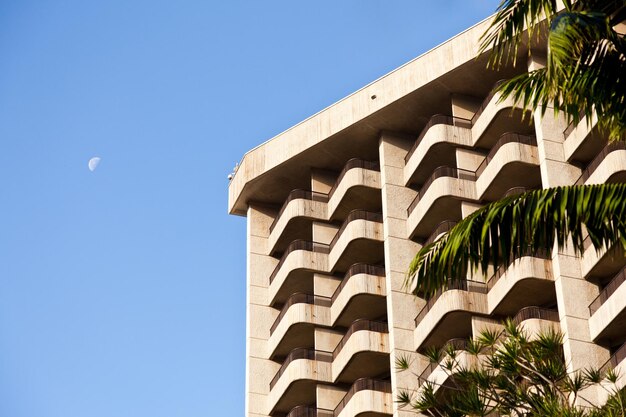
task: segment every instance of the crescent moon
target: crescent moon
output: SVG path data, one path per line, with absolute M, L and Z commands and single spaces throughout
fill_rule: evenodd
M 89 170 L 92 172 L 96 169 L 100 162 L 101 158 L 99 157 L 94 157 L 89 160 L 88 165 Z

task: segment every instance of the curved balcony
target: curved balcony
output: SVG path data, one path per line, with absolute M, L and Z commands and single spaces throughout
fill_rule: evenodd
M 531 337 L 541 333 L 545 333 L 549 331 L 560 331 L 559 314 L 557 310 L 550 309 L 534 306 L 530 306 L 522 309 L 512 318 L 512 321 L 523 329 Z
M 472 146 L 471 133 L 471 121 L 456 117 L 437 114 L 432 117 L 422 130 L 413 146 L 405 158 L 404 178 L 406 186 L 425 182 L 429 174 L 438 166 L 454 165 L 456 161 L 454 149 L 458 146 Z
M 446 220 L 461 220 L 461 200 L 477 200 L 475 181 L 477 177 L 474 172 L 446 166 L 436 168 L 421 188 L 407 210 L 408 217 L 407 226 L 410 238 L 426 238 L 439 223 Z
M 626 285 L 622 285 L 626 280 L 626 266 L 620 270 L 602 290 L 589 306 L 590 315 L 589 324 L 590 332 L 592 340 L 613 340 L 620 339 L 626 332 Z
M 316 192 L 305 190 L 297 189 L 291 191 L 282 206 L 270 227 L 269 243 L 270 253 L 279 252 L 285 250 L 285 242 L 290 242 L 297 239 L 309 240 L 312 238 L 311 233 L 311 224 L 312 220 L 324 220 L 328 218 L 327 210 L 328 206 L 328 195 L 323 193 Z
M 359 262 L 374 264 L 381 263 L 384 259 L 383 244 L 384 240 L 383 231 L 383 221 L 382 214 L 369 212 L 364 210 L 352 210 L 337 232 L 330 244 L 330 252 L 328 262 L 331 271 L 346 271 L 352 263 Z
M 382 267 L 359 263 L 351 266 L 348 270 L 340 284 L 331 297 L 332 302 L 331 311 L 331 322 L 333 326 L 347 326 L 358 318 L 367 318 L 371 319 L 382 316 L 386 314 L 386 288 L 385 269 Z
M 297 347 L 314 346 L 314 330 L 315 326 L 330 326 L 330 310 L 331 300 L 328 298 L 302 293 L 295 293 L 289 297 L 272 325 L 270 329 L 270 337 L 268 341 L 269 350 L 272 352 L 271 357 L 282 356 Z
M 391 392 L 391 383 L 387 381 L 383 381 L 367 378 L 363 378 L 354 382 L 344 397 L 335 409 L 333 413 L 333 417 L 352 417 L 361 415 L 364 417 L 368 416 L 393 415 L 393 398 Z
M 577 180 L 576 185 L 591 184 L 601 184 L 609 182 L 626 182 L 626 142 L 612 142 L 606 145 L 601 151 L 589 164 L 582 173 L 580 178 Z
M 431 362 L 421 373 L 418 377 L 419 383 L 432 382 L 435 392 L 441 387 L 445 386 L 450 376 L 450 370 L 447 369 L 448 353 L 449 349 L 453 348 L 455 352 L 455 360 L 457 365 L 453 371 L 459 368 L 465 368 L 467 369 L 475 363 L 476 357 L 467 353 L 468 339 L 464 338 L 455 338 L 447 341 L 440 349 L 444 353 L 442 359 L 438 362 Z
M 298 348 L 291 351 L 287 356 L 276 374 L 270 383 L 270 390 L 268 401 L 271 414 L 281 412 L 286 413 L 300 404 L 314 403 L 316 399 L 316 387 L 318 382 L 331 382 L 331 369 L 332 355 L 326 352 L 322 352 L 304 348 Z
M 509 316 L 513 314 L 528 304 L 529 299 L 537 304 L 546 305 L 556 300 L 556 295 L 552 270 L 552 263 L 545 250 L 533 254 L 529 249 L 516 259 L 512 260 L 509 265 L 503 265 L 496 270 L 487 281 L 489 314 Z
M 358 208 L 373 211 L 382 211 L 380 168 L 379 163 L 353 158 L 346 163 L 328 194 L 323 193 L 297 189 L 290 192 L 270 226 L 269 245 L 269 254 L 283 251 L 287 243 L 295 239 L 311 240 L 311 221 L 327 221 L 344 218 L 351 209 Z
M 430 346 L 442 345 L 445 341 L 456 337 L 465 336 L 471 331 L 471 319 L 472 315 L 480 314 L 484 315 L 488 314 L 487 297 L 488 288 L 486 283 L 478 281 L 464 280 L 450 283 L 446 289 L 436 292 L 426 303 L 415 318 L 414 343 L 418 351 Z
M 352 382 L 358 378 L 375 376 L 389 371 L 389 350 L 388 327 L 387 323 L 361 319 L 354 321 L 334 350 L 332 368 L 333 382 Z
M 513 186 L 519 186 L 530 188 L 541 186 L 541 179 L 536 138 L 532 136 L 527 136 L 514 133 L 504 133 L 498 140 L 476 171 L 476 193 L 481 200 L 493 201 L 502 197 L 505 192 Z
M 317 409 L 315 406 L 298 406 L 293 408 L 285 417 L 333 417 L 333 410 L 327 410 Z
M 270 283 L 269 288 L 269 298 L 271 301 L 270 305 L 274 305 L 277 303 L 284 303 L 289 295 L 298 292 L 313 293 L 313 271 L 328 272 L 328 255 L 330 251 L 329 245 L 309 241 L 297 240 L 291 243 L 286 249 L 278 263 L 269 278 Z
M 486 97 L 476 113 L 472 118 L 472 130 L 473 146 L 483 148 L 491 148 L 498 138 L 504 133 L 513 131 L 525 134 L 529 134 L 534 133 L 534 127 L 530 114 L 525 117 L 522 109 L 515 106 L 514 100 L 510 97 L 501 101 L 501 94 L 495 91 L 498 86 L 506 80 L 500 80 L 494 86 L 490 94 Z
M 446 220 L 438 224 L 428 238 L 423 242 L 423 247 L 433 243 L 440 237 L 444 234 L 450 231 L 458 222 L 454 221 Z
M 366 161 L 354 158 L 347 162 L 343 169 L 340 173 L 337 180 L 329 192 L 328 197 L 328 219 L 331 220 L 344 218 L 351 211 L 357 208 L 369 211 L 379 212 L 382 210 L 381 189 L 380 164 L 377 162 Z
M 617 375 L 623 375 L 626 367 L 624 361 L 626 358 L 626 342 L 616 349 L 607 362 L 600 368 L 600 372 L 603 373 L 607 372 L 609 369 L 613 369 Z M 623 388 L 626 382 L 623 378 L 619 378 L 617 382 L 617 389 Z
M 595 112 L 589 124 L 584 114 L 580 114 L 580 119 L 577 124 L 572 121 L 563 132 L 565 139 L 563 145 L 564 155 L 566 160 L 571 163 L 579 163 L 585 161 L 589 161 L 600 151 L 606 140 L 597 128 L 597 118 Z

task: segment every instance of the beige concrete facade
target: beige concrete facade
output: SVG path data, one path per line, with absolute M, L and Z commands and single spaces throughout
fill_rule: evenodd
M 523 256 L 507 266 L 469 277 L 467 281 L 426 300 L 409 294 L 405 284 L 405 272 L 416 251 L 482 205 L 521 190 L 563 185 L 626 181 L 626 147 L 607 143 L 596 127 L 596 118 L 569 126 L 550 111 L 526 115 L 511 102 L 491 93 L 498 81 L 543 65 L 542 45 L 533 46 L 533 59 L 527 62 L 527 50 L 522 47 L 518 64 L 497 72 L 485 69 L 486 56 L 477 56 L 478 39 L 487 26 L 484 21 L 245 154 L 229 187 L 229 212 L 247 217 L 247 254 L 246 417 L 304 417 L 407 416 L 416 414 L 400 408 L 394 400 L 400 389 L 418 390 L 425 379 L 445 386 L 447 376 L 423 355 L 425 348 L 465 341 L 485 328 L 497 328 L 503 318 L 512 318 L 531 334 L 548 329 L 558 329 L 564 334 L 566 359 L 572 371 L 593 365 L 626 368 L 626 307 L 626 258 L 613 247 L 596 252 L 588 241 L 584 257 L 576 257 L 567 249 L 548 256 Z M 409 358 L 413 373 L 395 371 L 396 358 Z M 459 359 L 464 363 L 471 359 L 460 348 Z

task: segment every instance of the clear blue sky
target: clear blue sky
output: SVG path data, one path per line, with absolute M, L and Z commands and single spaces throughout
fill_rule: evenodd
M 371 0 L 265 1 L 1 0 L 0 9 L 0 417 L 162 417 L 239 416 L 243 414 L 245 330 L 245 220 L 226 214 L 228 174 L 244 152 L 491 14 L 496 0 Z M 103 160 L 93 174 L 87 168 L 88 159 L 97 155 Z

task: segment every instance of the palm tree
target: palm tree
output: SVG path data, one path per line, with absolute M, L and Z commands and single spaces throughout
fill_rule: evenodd
M 512 321 L 507 321 L 501 331 L 485 330 L 474 339 L 433 350 L 428 356 L 434 367 L 446 373 L 446 383 L 439 386 L 427 379 L 422 381 L 422 386 L 415 392 L 403 391 L 398 394 L 397 401 L 402 405 L 433 417 L 455 416 L 492 416 L 496 415 L 604 417 L 625 416 L 626 391 L 618 389 L 617 375 L 611 368 L 591 369 L 568 373 L 562 345 L 563 336 L 557 332 L 548 330 L 536 335 L 527 333 Z M 585 398 L 584 390 L 590 387 L 605 390 L 609 399 L 603 407 L 595 406 Z M 411 367 L 408 358 L 401 358 L 396 363 L 397 370 L 406 371 Z
M 597 114 L 598 126 L 612 140 L 626 140 L 626 39 L 614 27 L 626 19 L 626 0 L 564 0 L 564 10 L 558 10 L 556 0 L 503 0 L 490 27 L 483 36 L 481 51 L 491 49 L 489 64 L 496 69 L 516 59 L 519 45 L 526 40 L 537 42 L 547 37 L 548 53 L 546 66 L 520 75 L 498 86 L 503 99 L 511 96 L 526 110 L 540 109 L 543 114 L 550 106 L 577 124 L 584 115 L 589 122 L 593 114 Z M 550 254 L 555 244 L 562 249 L 569 238 L 577 255 L 582 253 L 585 230 L 596 249 L 620 244 L 626 252 L 626 184 L 604 184 L 600 185 L 562 187 L 534 191 L 506 198 L 483 207 L 461 221 L 450 232 L 418 252 L 408 269 L 407 284 L 416 294 L 430 294 L 478 269 L 485 271 L 491 265 L 496 267 L 507 264 L 521 254 L 543 250 Z

